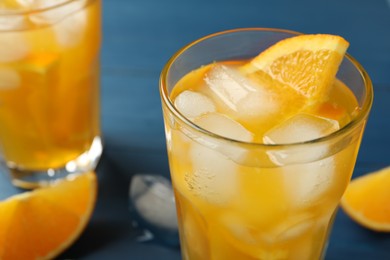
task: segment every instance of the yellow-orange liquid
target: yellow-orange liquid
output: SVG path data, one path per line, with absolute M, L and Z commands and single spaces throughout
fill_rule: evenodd
M 229 158 L 229 154 L 206 145 L 198 140 L 207 137 L 175 124 L 169 117 L 168 112 L 164 110 L 165 114 L 167 140 L 171 174 L 176 198 L 183 258 L 188 260 L 209 259 L 217 260 L 242 259 L 287 259 L 306 260 L 321 259 L 324 247 L 337 205 L 351 177 L 360 140 L 358 132 L 342 149 L 311 162 L 304 162 L 291 165 L 273 165 L 267 161 L 267 151 L 258 150 L 232 143 L 226 145 L 226 150 L 235 149 L 243 153 L 246 159 L 241 161 Z M 342 127 L 353 117 L 357 104 L 355 97 L 343 83 L 337 81 L 327 102 L 318 106 L 314 111 L 316 115 L 331 118 L 338 121 Z M 207 93 L 203 79 L 210 66 L 205 66 L 184 76 L 176 85 L 171 94 L 172 100 L 183 91 L 188 89 L 202 93 Z M 251 127 L 253 122 L 247 123 L 239 118 L 234 118 L 255 135 L 255 140 L 262 140 L 262 135 L 272 127 L 268 123 L 263 124 L 264 129 Z
M 21 57 L 17 59 L 5 60 L 0 59 L 0 130 L 0 136 L 2 149 L 5 159 L 10 166 L 31 170 L 37 170 L 61 167 L 68 161 L 74 159 L 89 149 L 94 138 L 100 134 L 99 125 L 99 81 L 100 17 L 101 2 L 97 1 L 92 1 L 85 7 L 70 14 L 53 24 L 38 26 L 31 22 L 31 28 L 19 31 L 0 32 L 0 37 L 8 38 L 12 37 L 23 44 Z M 68 29 L 69 35 L 66 39 L 61 33 L 67 33 Z M 74 19 L 77 23 L 72 25 Z

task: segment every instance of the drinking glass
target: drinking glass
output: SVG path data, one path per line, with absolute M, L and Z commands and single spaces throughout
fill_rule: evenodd
M 13 183 L 19 187 L 33 188 L 66 176 L 70 173 L 84 172 L 95 168 L 102 152 L 102 144 L 100 135 L 99 94 L 99 59 L 101 36 L 101 0 L 16 1 L 10 0 L 0 6 L 0 139 L 3 161 L 10 171 Z
M 176 108 L 171 97 L 172 89 L 182 77 L 204 65 L 222 61 L 246 60 L 257 55 L 271 45 L 283 39 L 297 35 L 299 33 L 278 29 L 251 28 L 226 31 L 207 36 L 191 43 L 175 53 L 163 69 L 160 80 L 160 88 L 170 169 L 175 195 L 182 255 L 186 260 L 204 259 L 323 259 L 333 221 L 340 200 L 350 180 L 355 164 L 362 136 L 373 98 L 372 84 L 368 75 L 362 67 L 354 58 L 347 54 L 343 60 L 337 75 L 338 80 L 348 86 L 351 95 L 355 95 L 358 105 L 352 120 L 342 128 L 324 137 L 313 140 L 283 145 L 246 142 L 230 139 L 204 129 L 187 118 Z

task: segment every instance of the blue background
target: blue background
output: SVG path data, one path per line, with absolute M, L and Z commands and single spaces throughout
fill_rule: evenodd
M 144 243 L 135 242 L 141 231 L 131 225 L 132 215 L 129 209 L 128 190 L 131 177 L 136 173 L 156 173 L 169 176 L 165 144 L 161 106 L 158 89 L 159 74 L 169 57 L 182 46 L 205 35 L 224 30 L 245 27 L 268 27 L 289 29 L 306 33 L 329 33 L 344 36 L 350 43 L 349 53 L 363 65 L 372 78 L 375 94 L 374 103 L 363 141 L 353 177 L 390 165 L 389 149 L 390 145 L 390 110 L 388 106 L 390 102 L 390 0 L 255 0 L 163 0 L 104 0 L 103 5 L 103 36 L 101 90 L 102 125 L 105 147 L 103 156 L 97 170 L 99 181 L 99 193 L 97 205 L 91 221 L 81 237 L 58 259 L 181 259 L 178 247 L 167 246 L 155 241 Z M 326 259 L 390 259 L 390 233 L 377 233 L 358 226 L 340 210 L 336 218 Z M 0 199 L 20 191 L 10 186 L 7 174 L 0 174 Z

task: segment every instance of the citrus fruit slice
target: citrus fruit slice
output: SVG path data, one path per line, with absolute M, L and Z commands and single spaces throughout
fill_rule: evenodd
M 379 171 L 356 178 L 352 180 L 345 193 L 341 201 L 341 206 L 346 213 L 349 216 L 358 223 L 367 228 L 378 231 L 390 231 L 390 166 Z
M 350 43 L 339 36 L 322 34 L 315 35 L 300 35 L 285 39 L 276 43 L 261 53 L 241 68 L 242 73 L 249 74 L 259 71 L 269 76 L 280 85 L 290 87 L 306 99 L 305 103 L 310 105 L 316 103 L 318 104 L 327 99 L 328 93 L 333 83 L 340 64 Z
M 50 186 L 32 191 L 13 196 L 4 201 L 0 202 L 0 259 L 4 260 L 11 259 L 52 259 L 63 251 L 75 241 L 84 229 L 89 220 L 93 210 L 96 198 L 97 188 L 97 183 L 95 173 L 89 172 L 84 174 L 73 176 L 66 180 L 60 181 Z

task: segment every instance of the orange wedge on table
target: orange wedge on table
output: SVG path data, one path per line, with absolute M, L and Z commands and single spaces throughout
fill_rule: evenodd
M 358 223 L 367 228 L 377 231 L 390 232 L 390 166 L 379 171 L 364 175 L 353 180 L 352 180 L 345 193 L 341 201 L 341 206 L 346 213 L 349 216 Z
M 348 47 L 349 43 L 340 36 L 320 34 L 314 35 L 300 35 L 285 39 L 280 41 L 261 53 L 241 68 L 242 72 L 248 75 L 257 74 L 256 76 L 264 81 L 273 82 L 274 88 L 283 88 L 290 92 L 293 90 L 297 98 L 303 98 L 305 105 L 310 105 L 314 103 L 320 103 L 326 99 L 335 79 L 336 73 Z
M 27 192 L 13 196 L 4 201 L 0 202 L 0 259 L 5 260 L 51 259 L 58 255 L 75 241 L 84 229 L 89 220 L 93 210 L 96 198 L 97 188 L 96 174 L 92 172 L 74 176 L 66 180 L 60 181 L 50 186 Z

